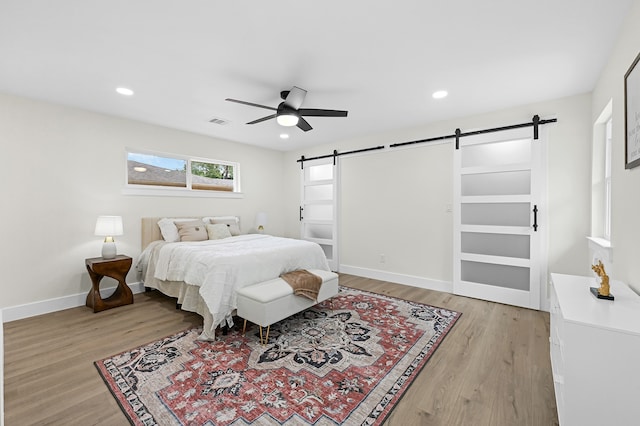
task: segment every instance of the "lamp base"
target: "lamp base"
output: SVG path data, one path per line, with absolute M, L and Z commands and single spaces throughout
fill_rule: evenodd
M 104 242 L 102 248 L 102 257 L 105 259 L 112 259 L 116 257 L 117 252 L 115 242 Z

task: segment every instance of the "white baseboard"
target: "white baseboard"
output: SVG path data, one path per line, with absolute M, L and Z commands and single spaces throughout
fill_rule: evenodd
M 377 270 L 341 264 L 339 268 L 339 272 L 352 275 L 407 285 L 420 288 L 445 292 L 452 293 L 452 282 L 430 279 L 422 277 Z
M 2 322 L 8 322 L 44 314 L 81 306 L 85 306 L 87 292 L 51 299 L 20 305 L 2 308 Z M 134 294 L 144 292 L 144 285 L 140 282 L 128 284 Z M 116 286 L 99 289 L 102 297 L 107 297 L 115 290 Z
M 77 294 L 20 305 L 2 308 L 1 322 L 8 322 L 85 305 L 87 292 Z M 347 274 L 386 281 L 421 288 L 451 293 L 452 291 L 452 283 L 450 282 L 430 279 L 422 277 L 377 270 L 347 265 L 340 265 L 340 272 Z M 140 282 L 128 284 L 134 294 L 144 292 L 144 285 Z M 108 297 L 116 287 L 101 288 L 101 293 L 102 297 Z

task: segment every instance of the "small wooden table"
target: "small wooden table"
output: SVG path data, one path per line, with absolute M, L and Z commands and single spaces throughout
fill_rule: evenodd
M 86 306 L 92 308 L 94 312 L 98 312 L 112 308 L 133 303 L 133 294 L 126 282 L 126 276 L 130 269 L 132 264 L 132 258 L 124 255 L 118 255 L 112 259 L 105 259 L 101 257 L 93 258 L 89 258 L 85 260 L 86 267 L 92 281 L 92 288 L 86 298 Z M 112 295 L 103 300 L 100 294 L 100 282 L 104 276 L 110 277 L 118 281 L 118 286 Z

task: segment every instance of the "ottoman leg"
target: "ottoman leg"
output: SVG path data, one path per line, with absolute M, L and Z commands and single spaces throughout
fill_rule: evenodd
M 267 344 L 268 343 L 268 339 L 270 328 L 270 324 L 267 328 L 266 333 L 266 335 L 265 339 L 264 344 Z

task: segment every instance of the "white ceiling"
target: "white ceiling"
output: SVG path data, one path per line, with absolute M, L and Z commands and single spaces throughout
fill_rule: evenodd
M 0 91 L 30 97 L 216 137 L 285 151 L 374 133 L 423 125 L 431 122 L 592 91 L 632 0 L 418 0 L 226 1 L 204 0 L 0 0 Z M 279 92 L 296 85 L 309 91 L 302 108 L 348 109 L 348 118 L 308 117 L 313 130 L 305 133 L 296 128 L 283 129 L 272 120 L 251 126 L 243 123 L 268 115 L 271 111 L 224 101 L 228 97 L 273 106 L 280 102 Z M 114 92 L 119 85 L 135 90 L 133 97 L 124 97 Z M 431 99 L 432 92 L 440 89 L 448 90 L 449 96 L 442 100 Z M 214 116 L 231 121 L 224 127 L 207 122 Z M 287 141 L 279 138 L 284 129 L 291 135 Z

